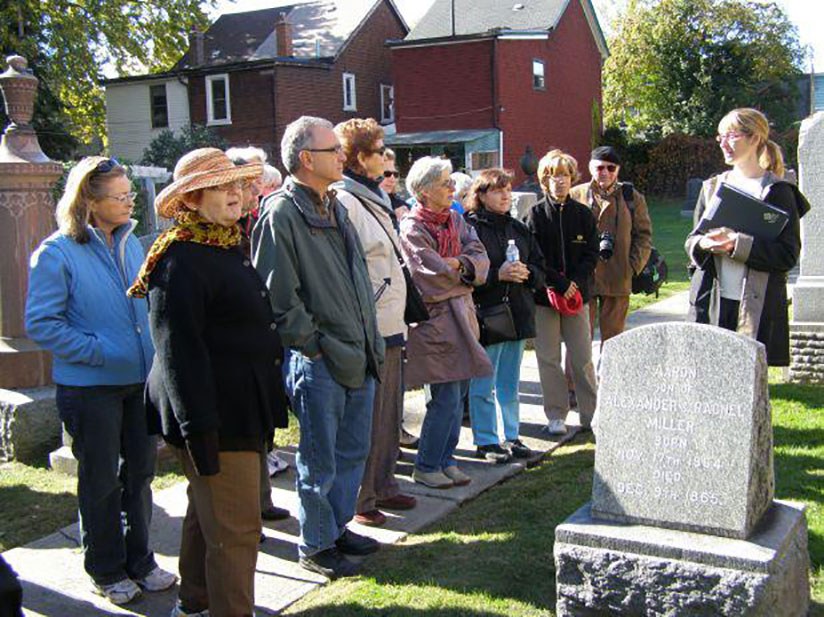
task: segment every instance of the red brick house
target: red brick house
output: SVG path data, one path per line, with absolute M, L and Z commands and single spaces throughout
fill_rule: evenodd
M 179 62 L 167 73 L 108 80 L 106 86 L 108 136 L 112 155 L 138 161 L 144 148 L 163 128 L 179 128 L 189 123 L 210 126 L 232 145 L 255 145 L 266 149 L 274 163 L 279 164 L 279 143 L 286 125 L 303 114 L 322 116 L 335 123 L 354 117 L 373 117 L 387 125 L 394 121 L 393 84 L 387 40 L 403 38 L 410 31 L 392 0 L 317 0 L 266 9 L 220 16 L 205 33 L 192 33 L 189 48 Z
M 584 172 L 594 136 L 601 130 L 601 67 L 609 52 L 590 0 L 525 0 L 521 2 L 498 0 L 438 0 L 403 41 L 390 42 L 395 89 L 395 109 L 397 133 L 387 140 L 398 152 L 404 171 L 409 161 L 427 152 L 449 155 L 455 166 L 472 172 L 498 165 L 517 171 L 516 184 L 525 178 L 518 163 L 528 145 L 539 158 L 551 147 L 561 147 L 577 158 Z

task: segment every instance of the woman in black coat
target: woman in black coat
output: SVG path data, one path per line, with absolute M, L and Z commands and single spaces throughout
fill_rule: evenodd
M 732 169 L 705 181 L 694 215 L 695 229 L 687 238 L 684 248 L 691 259 L 690 320 L 714 325 L 745 334 L 765 344 L 769 366 L 789 366 L 789 325 L 786 290 L 788 273 L 796 264 L 801 250 L 800 219 L 811 207 L 796 186 L 783 180 L 784 166 L 780 149 L 769 137 L 769 125 L 765 115 L 754 109 L 743 108 L 731 111 L 719 123 L 717 138 L 726 162 Z M 731 229 L 714 229 L 702 232 L 696 230 L 722 182 L 728 184 L 778 208 L 788 214 L 788 221 L 782 232 L 772 241 Z
M 596 219 L 589 208 L 569 197 L 570 188 L 579 179 L 577 160 L 560 150 L 552 150 L 539 161 L 538 176 L 545 195 L 529 211 L 525 222 L 544 253 L 547 287 L 536 292 L 536 339 L 535 346 L 543 397 L 544 410 L 548 420 L 547 432 L 552 435 L 566 434 L 565 419 L 569 410 L 569 399 L 561 359 L 561 342 L 565 344 L 577 396 L 581 426 L 586 430 L 590 427 L 596 404 L 596 378 L 592 360 L 591 333 L 587 304 L 592 294 L 593 275 L 598 257 L 598 235 Z M 577 312 L 565 312 L 550 303 L 548 295 L 549 291 L 569 302 L 581 295 Z
M 254 614 L 254 575 L 261 528 L 259 456 L 275 426 L 285 426 L 287 406 L 281 374 L 283 352 L 265 286 L 239 246 L 241 235 L 236 223 L 242 210 L 242 182 L 260 176 L 261 164 L 235 166 L 219 149 L 203 148 L 186 154 L 175 167 L 175 181 L 158 196 L 155 206 L 160 215 L 175 219 L 175 225 L 156 240 L 130 293 L 149 295 L 150 323 L 156 354 L 146 389 L 151 423 L 175 449 L 189 483 L 189 505 L 183 525 L 180 559 L 181 580 L 178 605 L 172 615 L 185 615 L 208 610 L 213 617 Z
M 526 339 L 535 337 L 533 292 L 544 285 L 543 256 L 525 225 L 510 215 L 512 175 L 501 169 L 490 169 L 482 172 L 472 184 L 466 203 L 467 211 L 465 218 L 475 229 L 489 256 L 490 268 L 485 284 L 476 287 L 472 298 L 478 308 L 481 342 L 493 366 L 493 375 L 472 379 L 469 392 L 470 417 L 477 457 L 499 463 L 508 462 L 512 456 L 527 457 L 531 451 L 519 440 L 519 412 L 518 389 L 521 361 Z M 490 307 L 499 307 L 506 303 L 513 319 L 513 329 L 509 336 L 492 338 L 488 318 L 483 317 Z M 499 443 L 497 426 L 496 399 L 502 414 L 505 442 Z M 517 260 L 507 260 L 507 250 L 511 242 L 517 250 Z

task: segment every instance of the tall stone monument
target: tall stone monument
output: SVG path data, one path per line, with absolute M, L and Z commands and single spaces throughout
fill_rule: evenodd
M 592 500 L 556 529 L 555 551 L 558 617 L 577 615 L 674 615 L 805 616 L 809 602 L 807 530 L 803 506 L 774 500 L 771 415 L 768 395 L 766 353 L 762 344 L 742 335 L 706 325 L 673 323 L 639 327 L 604 344 L 596 430 L 597 442 Z
M 802 249 L 800 263 L 800 274 L 793 291 L 793 320 L 790 325 L 791 358 L 790 379 L 797 382 L 824 384 L 824 112 L 819 112 L 802 122 L 799 138 L 799 154 L 800 188 L 813 206 L 801 221 Z
M 27 338 L 24 325 L 24 315 L 27 290 L 29 257 L 41 240 L 52 232 L 55 226 L 51 189 L 63 172 L 61 165 L 51 161 L 42 151 L 31 123 L 38 81 L 28 69 L 26 60 L 19 56 L 11 56 L 7 59 L 8 69 L 0 75 L 0 84 L 7 114 L 11 122 L 4 132 L 0 144 L 0 458 L 17 458 L 23 460 L 38 457 L 60 441 L 60 423 L 54 408 L 54 392 L 51 386 L 51 363 L 49 355 Z

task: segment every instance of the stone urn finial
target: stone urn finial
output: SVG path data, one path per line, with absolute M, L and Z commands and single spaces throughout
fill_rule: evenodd
M 28 70 L 28 62 L 24 57 L 17 55 L 11 55 L 6 58 L 9 67 L 4 73 L 0 74 L 0 86 L 5 104 L 6 112 L 14 125 L 21 126 L 28 126 L 32 118 L 38 82 L 39 80 Z
M 539 161 L 533 152 L 532 147 L 527 144 L 524 154 L 519 161 L 522 170 L 527 177 L 530 178 L 536 174 Z

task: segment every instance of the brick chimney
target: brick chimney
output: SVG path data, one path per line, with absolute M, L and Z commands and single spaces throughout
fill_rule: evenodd
M 190 58 L 193 66 L 198 66 L 203 65 L 205 61 L 204 54 L 204 33 L 194 28 L 190 32 L 188 37 L 189 43 Z
M 275 22 L 276 50 L 278 57 L 290 57 L 293 55 L 292 42 L 292 24 L 287 21 L 287 17 L 285 12 L 280 12 Z

